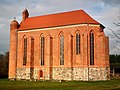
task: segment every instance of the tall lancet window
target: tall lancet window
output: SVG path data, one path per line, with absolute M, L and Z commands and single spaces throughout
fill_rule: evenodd
M 62 33 L 60 35 L 60 65 L 64 65 L 64 37 Z
M 24 38 L 24 46 L 23 50 L 24 48 L 23 57 L 23 65 L 26 65 L 27 61 L 27 38 Z
M 79 55 L 80 53 L 80 33 L 76 33 L 76 54 Z
M 44 64 L 44 53 L 45 43 L 45 39 L 43 35 L 43 33 L 40 38 L 40 63 L 42 67 Z
M 90 34 L 90 65 L 94 65 L 94 35 L 92 31 Z

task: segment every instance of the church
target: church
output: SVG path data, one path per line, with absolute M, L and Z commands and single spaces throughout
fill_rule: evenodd
M 103 80 L 109 80 L 110 78 L 109 52 L 109 39 L 106 35 L 105 37 L 104 28 L 105 28 L 102 24 L 95 20 L 84 11 L 82 10 L 78 10 L 66 12 L 57 13 L 53 14 L 38 16 L 33 17 L 29 17 L 29 13 L 27 9 L 25 9 L 22 13 L 22 19 L 20 23 L 19 23 L 14 19 L 10 24 L 10 45 L 9 66 L 9 79 L 12 80 L 70 80 L 92 81 Z

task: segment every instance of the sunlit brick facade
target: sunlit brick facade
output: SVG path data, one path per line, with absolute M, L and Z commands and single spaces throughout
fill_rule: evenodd
M 79 80 L 88 81 L 105 80 L 109 80 L 110 78 L 109 74 L 110 70 L 109 63 L 109 41 L 108 37 L 105 36 L 104 31 L 104 26 L 92 18 L 86 13 L 82 10 L 61 13 L 55 14 L 46 15 L 34 17 L 29 17 L 29 14 L 27 10 L 24 10 L 22 14 L 22 20 L 20 24 L 15 20 L 12 21 L 10 25 L 10 50 L 9 71 L 9 79 L 24 80 L 24 79 L 29 80 Z

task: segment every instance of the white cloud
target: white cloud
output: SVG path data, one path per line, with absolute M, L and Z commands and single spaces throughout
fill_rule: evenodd
M 120 12 L 120 8 L 118 7 L 111 7 L 110 9 L 106 10 L 103 12 L 98 13 L 99 15 L 95 17 L 101 21 L 106 21 L 106 23 L 118 21 L 118 15 L 120 15 L 119 10 Z
M 24 8 L 28 8 L 29 13 L 30 11 L 30 16 L 36 16 L 46 14 L 61 12 L 65 11 L 69 11 L 78 9 L 82 9 L 84 10 L 94 18 L 98 21 L 100 22 L 107 27 L 113 28 L 113 22 L 118 22 L 118 17 L 120 14 L 120 1 L 118 0 L 84 0 L 18 0 L 20 1 L 14 0 L 1 0 L 0 3 L 0 37 L 0 51 L 7 51 L 9 47 L 9 27 L 10 21 L 14 18 L 12 17 L 16 17 L 19 22 L 21 21 L 21 14 Z M 112 43 L 114 40 L 114 39 L 110 40 L 110 41 L 111 52 L 113 52 L 113 53 L 117 50 L 111 47 L 114 44 Z M 107 28 L 106 30 L 105 28 L 106 34 L 110 32 Z

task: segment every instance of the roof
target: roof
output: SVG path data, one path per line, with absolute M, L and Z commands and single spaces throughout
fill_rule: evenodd
M 59 26 L 71 25 L 78 24 L 83 24 L 87 23 L 90 24 L 101 24 L 95 20 L 86 13 L 85 11 L 81 10 L 76 10 L 74 11 L 66 12 L 53 14 L 40 16 L 26 18 L 26 20 L 20 24 L 19 30 L 33 29 L 42 28 L 54 27 Z
M 15 19 L 11 21 L 10 25 L 19 25 L 19 24 Z

